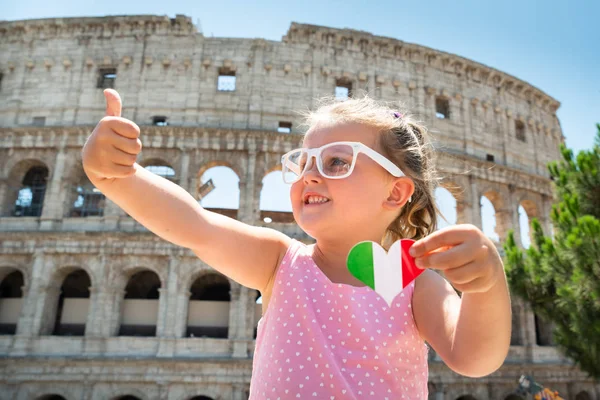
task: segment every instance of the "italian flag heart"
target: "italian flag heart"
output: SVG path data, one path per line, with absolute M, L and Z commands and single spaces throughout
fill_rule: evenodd
M 394 299 L 401 291 L 424 271 L 416 266 L 413 258 L 408 251 L 415 241 L 410 239 L 403 239 L 394 243 L 387 252 L 377 243 L 370 241 L 360 242 L 352 248 L 347 257 L 347 266 L 352 275 L 378 293 L 391 306 Z

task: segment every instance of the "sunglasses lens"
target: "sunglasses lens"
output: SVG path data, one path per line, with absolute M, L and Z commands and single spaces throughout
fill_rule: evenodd
M 344 144 L 337 144 L 339 145 L 330 146 L 322 150 L 319 162 L 320 162 L 322 172 L 325 178 L 336 178 L 343 177 L 349 174 L 354 160 L 354 150 L 352 146 Z
M 291 183 L 297 180 L 301 175 L 305 166 L 307 156 L 305 151 L 299 149 L 287 155 L 287 157 L 284 157 L 282 168 L 283 178 L 285 183 Z

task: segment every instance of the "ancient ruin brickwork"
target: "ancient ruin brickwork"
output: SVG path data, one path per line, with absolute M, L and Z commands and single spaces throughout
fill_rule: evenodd
M 0 22 L 0 283 L 0 297 L 0 328 L 9 334 L 0 336 L 0 399 L 25 400 L 55 394 L 67 399 L 103 400 L 128 395 L 147 400 L 233 399 L 247 399 L 256 324 L 256 292 L 220 276 L 187 249 L 178 248 L 156 237 L 109 201 L 94 193 L 82 170 L 80 153 L 84 142 L 104 112 L 103 86 L 116 87 L 124 102 L 123 116 L 141 125 L 144 148 L 137 162 L 145 166 L 166 166 L 174 173 L 167 177 L 198 198 L 204 172 L 213 166 L 228 166 L 239 178 L 239 209 L 218 211 L 252 224 L 274 227 L 299 240 L 311 241 L 292 221 L 290 214 L 259 209 L 263 177 L 277 168 L 280 156 L 301 143 L 303 129 L 296 111 L 312 107 L 317 97 L 334 94 L 336 86 L 346 87 L 352 94 L 366 91 L 378 99 L 400 100 L 434 132 L 445 186 L 461 187 L 457 200 L 457 222 L 482 226 L 480 199 L 484 196 L 494 204 L 497 232 L 502 242 L 510 228 L 519 233 L 518 205 L 522 205 L 529 217 L 539 218 L 546 233 L 552 232 L 549 216 L 553 195 L 546 164 L 559 157 L 558 145 L 564 140 L 556 112 L 560 103 L 540 90 L 508 74 L 453 54 L 363 32 L 292 23 L 282 40 L 211 38 L 197 31 L 189 17 L 144 16 L 76 18 Z M 549 330 L 518 298 L 513 301 L 513 344 L 504 367 L 481 380 L 462 377 L 450 371 L 432 351 L 430 363 L 430 399 L 506 399 L 516 388 L 519 375 L 527 373 L 572 399 L 600 399 L 600 387 L 562 357 L 546 335 Z M 124 328 L 128 307 L 134 307 L 129 292 L 150 293 L 142 300 L 157 310 L 152 334 L 129 335 Z M 225 327 L 214 323 L 210 334 L 194 335 L 190 329 L 193 300 L 228 309 Z M 64 323 L 67 304 L 86 304 L 82 322 Z M 219 90 L 219 76 L 235 77 L 235 90 Z M 214 299 L 202 292 L 216 286 L 227 299 Z M 157 282 L 150 289 L 135 287 L 138 282 Z M 291 124 L 291 133 L 278 133 L 278 127 Z M 86 292 L 67 295 L 76 286 Z

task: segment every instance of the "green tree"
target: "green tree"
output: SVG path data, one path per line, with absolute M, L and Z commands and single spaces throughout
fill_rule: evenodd
M 554 238 L 545 236 L 538 219 L 532 219 L 533 244 L 526 251 L 518 247 L 511 230 L 504 245 L 506 273 L 512 292 L 530 304 L 534 312 L 554 324 L 554 338 L 557 346 L 583 370 L 596 379 L 600 379 L 600 148 L 600 124 L 597 124 L 597 134 L 592 150 L 581 151 L 575 158 L 572 151 L 561 144 L 562 160 L 548 164 L 554 184 L 557 201 L 552 208 L 551 216 Z

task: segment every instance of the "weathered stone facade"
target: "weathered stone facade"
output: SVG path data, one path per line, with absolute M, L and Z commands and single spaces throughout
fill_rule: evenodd
M 51 394 L 67 399 L 118 399 L 126 395 L 145 400 L 246 399 L 251 375 L 256 293 L 232 281 L 227 282 L 229 317 L 225 332 L 196 338 L 190 328 L 192 300 L 207 301 L 193 283 L 216 274 L 188 250 L 175 247 L 153 235 L 109 201 L 92 192 L 81 166 L 81 149 L 92 128 L 104 114 L 103 85 L 114 86 L 124 99 L 124 115 L 141 125 L 144 149 L 138 162 L 145 166 L 168 166 L 175 174 L 168 178 L 198 197 L 202 174 L 210 167 L 222 165 L 232 168 L 241 180 L 238 212 L 220 210 L 248 223 L 266 226 L 263 216 L 274 217 L 269 225 L 303 241 L 311 240 L 285 214 L 260 212 L 259 205 L 263 176 L 277 168 L 280 156 L 302 142 L 296 111 L 312 106 L 316 97 L 332 95 L 336 86 L 368 91 L 377 98 L 403 101 L 433 131 L 439 147 L 439 165 L 446 178 L 443 184 L 463 188 L 457 202 L 458 222 L 481 226 L 480 198 L 485 195 L 494 205 L 500 239 L 519 224 L 517 206 L 522 205 L 530 217 L 539 217 L 546 232 L 550 232 L 549 212 L 553 194 L 545 163 L 559 157 L 558 146 L 564 139 L 555 113 L 560 104 L 536 88 L 512 76 L 455 55 L 366 33 L 293 23 L 281 42 L 253 39 L 208 38 L 197 32 L 188 17 L 128 16 L 0 22 L 0 281 L 8 296 L 1 289 L 0 326 L 11 334 L 0 336 L 0 399 L 39 399 Z M 505 399 L 515 390 L 519 375 L 528 373 L 571 399 L 600 399 L 600 385 L 572 366 L 542 337 L 547 329 L 519 300 L 514 301 L 513 345 L 504 367 L 490 376 L 475 380 L 455 375 L 432 353 L 430 364 L 430 399 L 452 400 L 468 394 L 478 399 Z M 157 294 L 144 299 L 157 310 L 152 335 L 128 336 L 122 329 L 137 275 L 145 270 L 155 277 Z M 71 297 L 84 298 L 85 319 L 68 327 L 61 314 Z M 69 276 L 83 269 L 89 288 L 84 295 L 67 296 Z M 217 90 L 218 76 L 235 76 L 235 90 Z M 101 201 L 85 213 L 76 201 Z M 278 133 L 280 123 L 291 127 L 291 133 Z M 73 329 L 68 337 L 61 329 Z

